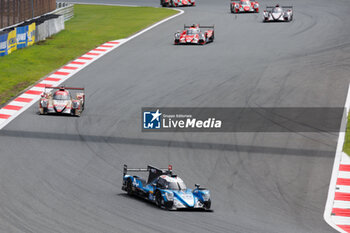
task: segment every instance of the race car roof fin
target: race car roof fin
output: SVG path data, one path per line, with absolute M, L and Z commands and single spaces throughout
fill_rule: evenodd
M 149 172 L 149 176 L 147 182 L 148 183 L 152 182 L 153 180 L 162 175 L 172 175 L 172 167 L 170 164 L 167 169 L 162 169 L 158 168 L 148 165 Z

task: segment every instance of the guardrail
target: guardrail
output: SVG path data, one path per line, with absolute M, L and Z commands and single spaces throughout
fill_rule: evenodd
M 57 9 L 50 13 L 54 14 L 63 15 L 64 15 L 64 21 L 66 21 L 70 19 L 74 16 L 74 5 L 72 4 L 67 3 L 63 2 L 58 2 L 56 3 Z

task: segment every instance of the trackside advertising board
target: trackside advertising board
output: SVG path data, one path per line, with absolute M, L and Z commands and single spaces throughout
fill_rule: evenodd
M 7 43 L 8 33 L 0 35 L 0 56 L 4 56 L 8 54 L 7 49 Z
M 11 31 L 8 34 L 7 42 L 7 46 L 8 54 L 9 54 L 17 49 L 17 42 L 16 33 L 16 29 Z
M 36 23 L 33 23 L 29 25 L 28 24 L 27 40 L 27 46 L 30 46 L 34 44 L 35 40 L 35 39 Z
M 17 49 L 23 48 L 27 46 L 27 37 L 28 29 L 28 25 L 20 27 L 18 27 L 16 29 L 17 46 Z
M 11 31 L 3 34 L 0 34 L 0 56 L 4 56 L 18 49 L 25 48 L 25 47 L 33 45 L 35 43 L 35 39 L 36 23 L 32 23 L 32 24 L 19 27 L 18 27 Z

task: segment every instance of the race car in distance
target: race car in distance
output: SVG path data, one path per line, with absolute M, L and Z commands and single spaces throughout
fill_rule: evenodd
M 293 7 L 291 6 L 279 6 L 278 3 L 275 7 L 271 6 L 267 6 L 263 13 L 263 21 L 266 22 L 289 22 L 293 20 Z
M 230 4 L 231 13 L 258 13 L 259 11 L 259 3 L 256 1 L 244 0 L 236 1 L 232 0 Z
M 80 116 L 84 108 L 85 99 L 84 88 L 80 88 L 60 86 L 61 87 L 46 87 L 40 99 L 39 104 L 39 111 L 40 115 L 53 113 L 54 114 L 68 114 L 76 116 Z M 77 94 L 76 92 L 73 98 L 69 90 L 79 91 Z
M 147 168 L 133 168 L 131 169 L 124 165 L 122 190 L 126 191 L 130 195 L 135 195 L 141 197 L 154 203 L 159 207 L 169 210 L 186 209 L 198 209 L 209 210 L 211 206 L 210 191 L 204 188 L 200 188 L 201 185 L 195 184 L 195 189 L 188 189 L 181 178 L 173 174 L 171 165 L 168 166 L 168 169 L 161 169 L 148 165 Z M 128 172 L 148 172 L 149 174 L 147 180 L 135 175 L 129 175 Z
M 166 7 L 170 7 L 170 6 L 174 7 L 181 6 L 195 6 L 195 0 L 160 0 L 160 2 L 161 6 Z
M 174 34 L 174 43 L 175 45 L 182 44 L 198 44 L 203 45 L 207 43 L 215 41 L 214 40 L 214 26 L 200 26 L 199 24 L 195 25 L 195 24 L 191 26 L 184 25 L 184 28 L 182 32 L 179 31 Z M 208 29 L 204 31 L 200 29 Z

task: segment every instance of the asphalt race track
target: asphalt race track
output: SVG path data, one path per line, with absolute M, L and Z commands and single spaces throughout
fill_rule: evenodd
M 195 8 L 184 8 L 185 14 L 163 24 L 128 42 L 81 71 L 65 84 L 72 86 L 85 86 L 87 93 L 86 110 L 80 118 L 59 116 L 40 116 L 36 105 L 30 108 L 0 131 L 0 232 L 23 233 L 57 233 L 176 232 L 283 233 L 322 233 L 335 231 L 324 222 L 323 215 L 337 142 L 337 133 L 141 133 L 141 107 L 343 107 L 347 93 L 350 55 L 350 2 L 346 0 L 299 0 L 279 2 L 294 5 L 294 21 L 290 23 L 262 23 L 262 14 L 233 15 L 229 11 L 229 0 L 200 0 Z M 171 163 L 175 171 L 191 187 L 197 182 L 211 190 L 213 212 L 164 211 L 142 200 L 128 197 L 121 189 L 123 163 L 136 167 L 151 164 L 164 167 Z M 204 46 L 173 46 L 173 35 L 185 23 L 215 24 L 215 42 Z M 95 1 L 99 2 L 158 6 L 160 1 L 152 0 Z M 263 7 L 274 1 L 260 2 Z

